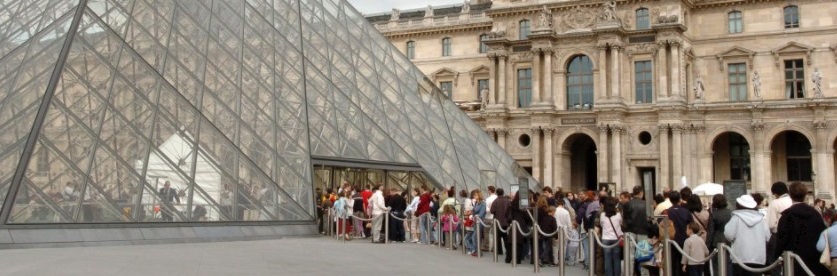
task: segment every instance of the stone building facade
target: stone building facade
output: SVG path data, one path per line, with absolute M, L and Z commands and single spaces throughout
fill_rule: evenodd
M 644 185 L 647 192 L 657 193 L 665 187 L 679 188 L 684 181 L 693 187 L 701 183 L 743 179 L 751 191 L 769 194 L 770 184 L 776 181 L 805 182 L 818 197 L 831 199 L 835 193 L 837 133 L 837 27 L 837 5 L 832 1 L 801 0 L 751 1 L 715 0 L 599 1 L 577 0 L 477 0 L 456 5 L 366 16 L 387 38 L 449 95 L 504 148 L 546 186 L 558 186 L 575 190 L 597 188 L 602 183 L 610 183 L 618 190 L 628 190 L 635 185 Z

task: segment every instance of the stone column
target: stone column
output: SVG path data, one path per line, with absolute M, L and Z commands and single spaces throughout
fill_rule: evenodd
M 599 91 L 604 97 L 599 98 L 611 98 L 610 92 L 607 85 L 608 81 L 607 80 L 608 73 L 607 72 L 607 48 L 604 44 L 599 46 L 597 46 L 599 54 L 598 57 L 598 68 L 599 77 L 598 86 L 594 87 L 594 91 Z
M 544 179 L 542 184 L 545 186 L 556 187 L 553 176 L 553 164 L 555 156 L 554 157 L 553 150 L 554 147 L 553 142 L 553 136 L 555 132 L 555 128 L 548 128 L 543 128 L 544 140 Z
M 553 83 L 553 73 L 552 66 L 553 50 L 544 50 L 544 68 L 543 73 L 544 83 L 543 87 L 544 99 L 546 103 L 550 106 L 554 106 Z
M 683 165 L 683 174 L 687 177 L 689 186 L 693 187 L 699 183 L 694 183 L 697 181 L 694 177 L 693 171 L 694 167 L 693 162 L 693 153 L 692 149 L 694 144 L 693 137 L 694 132 L 694 128 L 690 125 L 691 126 L 684 126 L 682 141 L 683 146 Z
M 571 180 L 572 175 L 571 168 L 571 152 L 566 150 L 561 149 L 558 153 L 558 157 L 560 161 L 559 164 L 557 172 L 563 187 L 573 188 L 573 184 Z
M 830 196 L 833 185 L 833 179 L 834 175 L 832 171 L 828 166 L 828 156 L 829 147 L 827 139 L 827 123 L 823 121 L 814 122 L 816 144 L 816 148 L 814 149 L 816 160 L 815 170 L 816 174 L 816 192 L 815 196 L 820 197 L 820 194 L 828 193 Z
M 506 89 L 506 81 L 505 83 L 507 73 L 506 70 L 506 64 L 507 56 L 503 55 L 498 56 L 498 61 L 499 65 L 497 77 L 499 78 L 498 83 L 497 93 L 499 101 L 499 104 L 504 105 L 502 104 L 507 104 L 511 105 L 511 101 L 507 103 L 508 95 L 507 97 L 508 92 Z
M 563 92 L 562 94 L 558 94 L 554 96 L 555 104 L 559 110 L 567 110 L 566 83 L 566 71 L 562 69 L 556 72 L 555 83 L 555 89 L 552 91 L 560 93 L 562 90 Z
M 501 148 L 506 149 L 507 145 L 506 144 L 506 139 L 508 132 L 508 130 L 504 129 L 497 129 L 496 131 L 498 136 L 497 141 Z
M 659 183 L 658 191 L 662 191 L 662 187 L 672 187 L 670 171 L 669 148 L 669 142 L 668 135 L 669 129 L 668 125 L 660 125 L 659 128 L 658 140 L 659 140 L 660 165 L 659 172 L 660 170 Z
M 622 139 L 621 135 L 623 130 L 621 126 L 617 126 L 615 127 L 611 127 L 612 141 L 613 149 L 611 153 L 613 157 L 612 164 L 613 167 L 611 181 L 616 183 L 616 191 L 620 191 L 623 190 L 624 184 L 624 178 L 622 174 L 622 152 L 621 148 Z
M 755 160 L 752 160 L 750 174 L 752 178 L 752 188 L 754 192 L 762 192 L 767 194 L 771 194 L 769 190 L 771 184 L 769 178 L 769 171 L 764 170 L 765 162 L 767 158 L 763 147 L 765 138 L 764 135 L 764 124 L 759 122 L 751 124 L 754 134 L 754 145 L 750 145 L 750 149 L 754 149 L 755 155 Z
M 599 136 L 599 140 L 596 146 L 597 155 L 598 173 L 598 182 L 608 182 L 610 178 L 609 179 L 608 160 L 608 131 L 609 129 L 607 125 L 598 125 Z
M 672 42 L 670 45 L 672 58 L 671 67 L 671 73 L 670 78 L 671 82 L 671 92 L 670 94 L 678 98 L 682 97 L 681 85 L 683 85 L 680 78 L 681 62 L 682 55 L 681 54 L 681 46 L 679 42 Z
M 542 152 L 540 142 L 541 144 L 540 132 L 541 129 L 537 127 L 532 127 L 530 130 L 530 135 L 532 139 L 532 152 L 531 150 L 533 164 L 532 169 L 534 178 L 543 183 L 542 170 L 541 154 Z
M 498 97 L 497 83 L 498 79 L 497 61 L 497 57 L 494 53 L 487 55 L 490 61 L 489 76 L 489 97 L 488 101 L 489 105 L 496 104 Z
M 532 50 L 533 60 L 532 83 L 532 93 L 531 104 L 534 105 L 541 102 L 540 89 L 540 82 L 542 69 L 541 62 L 541 49 L 537 48 Z
M 705 125 L 696 126 L 696 152 L 695 150 L 697 161 L 696 174 L 698 185 L 701 183 L 712 182 L 711 175 L 712 170 L 711 165 L 711 158 L 707 158 L 704 150 L 705 146 L 706 133 L 705 132 Z M 709 161 L 708 165 L 706 161 Z
M 667 50 L 668 41 L 658 41 L 656 68 L 658 82 L 658 98 L 665 98 L 670 96 L 668 88 L 668 79 Z
M 680 187 L 679 185 L 681 177 L 683 174 L 683 161 L 682 138 L 683 126 L 679 125 L 673 125 L 672 128 L 672 141 L 673 145 L 672 150 L 672 166 L 673 184 L 677 183 L 672 187 Z
M 611 90 L 609 95 L 614 98 L 618 98 L 621 97 L 620 84 L 620 77 L 621 73 L 620 62 L 621 58 L 620 51 L 621 46 L 611 46 L 611 66 L 610 75 L 611 82 L 610 86 Z

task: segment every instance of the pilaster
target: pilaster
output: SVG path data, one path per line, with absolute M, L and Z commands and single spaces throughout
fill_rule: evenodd
M 555 187 L 557 186 L 554 182 L 553 167 L 555 157 L 553 153 L 554 146 L 553 143 L 553 136 L 555 132 L 555 128 L 548 127 L 543 129 L 544 141 L 544 178 L 542 183 L 544 186 Z
M 608 167 L 609 160 L 608 159 L 608 135 L 609 127 L 606 125 L 598 125 L 599 140 L 596 146 L 597 155 L 598 173 L 598 182 L 609 182 L 610 179 Z
M 660 165 L 660 169 L 659 167 L 660 174 L 658 183 L 660 184 L 658 188 L 661 192 L 662 187 L 672 187 L 670 170 L 670 166 L 669 135 L 669 125 L 659 125 L 658 130 L 659 128 L 658 140 L 659 138 Z

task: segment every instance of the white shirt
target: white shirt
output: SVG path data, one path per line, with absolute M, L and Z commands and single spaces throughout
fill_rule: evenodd
M 771 233 L 776 233 L 778 224 L 781 217 L 781 212 L 790 207 L 793 203 L 791 199 L 787 193 L 770 202 L 768 207 L 766 219 Z
M 496 194 L 492 194 L 488 196 L 485 201 L 486 203 L 486 219 L 492 219 L 495 217 L 494 216 L 491 212 L 491 206 L 495 199 L 496 200 L 497 199 L 497 195 Z
M 608 218 L 603 211 L 600 215 L 600 222 L 602 229 L 602 240 L 618 240 L 618 237 L 624 235 L 621 229 L 621 225 L 622 219 L 621 214 L 617 212 L 614 216 Z
M 554 216 L 556 220 L 557 225 L 559 228 L 563 227 L 567 228 L 571 228 L 572 226 L 572 222 L 569 211 L 564 208 L 560 206 L 556 208 Z
M 383 214 L 386 212 L 385 200 L 382 191 L 378 190 L 379 191 L 375 191 L 369 201 L 369 204 L 373 206 L 372 215 L 375 216 Z

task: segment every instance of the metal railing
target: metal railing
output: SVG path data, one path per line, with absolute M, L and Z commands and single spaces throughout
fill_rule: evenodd
M 568 242 L 588 242 L 589 246 L 586 256 L 589 276 L 595 275 L 596 257 L 597 248 L 605 249 L 618 247 L 619 243 L 605 245 L 595 231 L 584 233 L 576 239 L 570 237 L 567 227 L 561 226 L 556 230 L 550 233 L 544 232 L 530 213 L 533 225 L 525 230 L 517 221 L 513 221 L 504 229 L 496 220 L 492 220 L 488 223 L 479 217 L 475 217 L 474 221 L 475 241 L 474 245 L 476 257 L 482 258 L 482 243 L 483 231 L 488 229 L 492 238 L 490 239 L 493 262 L 498 263 L 498 249 L 503 245 L 497 243 L 499 233 L 507 234 L 506 238 L 511 240 L 509 248 L 506 248 L 506 254 L 511 254 L 511 267 L 517 267 L 518 247 L 518 238 L 532 237 L 533 249 L 531 258 L 534 265 L 534 273 L 539 273 L 541 260 L 539 253 L 541 241 L 538 237 L 556 237 L 558 244 L 558 275 L 566 275 L 566 249 Z M 662 264 L 663 275 L 672 275 L 673 264 L 680 262 L 671 259 L 671 250 L 677 250 L 687 259 L 696 263 L 706 263 L 717 257 L 719 276 L 728 276 L 727 257 L 744 270 L 756 273 L 764 273 L 781 266 L 785 276 L 794 276 L 794 265 L 798 264 L 808 275 L 815 276 L 798 255 L 790 251 L 786 251 L 774 262 L 764 267 L 756 268 L 748 266 L 740 261 L 740 256 L 736 256 L 729 245 L 721 243 L 708 255 L 702 258 L 697 258 L 686 254 L 681 246 L 668 236 L 668 231 L 663 231 L 662 248 L 641 249 L 634 235 L 628 232 L 624 236 L 623 260 L 621 267 L 623 274 L 632 272 L 634 263 L 634 252 L 641 252 L 645 254 L 656 254 L 657 250 L 661 250 L 665 260 Z M 385 213 L 369 218 L 362 218 L 352 215 L 342 218 L 344 234 L 347 229 L 347 222 L 351 217 L 364 222 L 370 222 L 379 217 L 384 215 L 384 242 L 389 243 L 389 221 L 390 217 L 402 222 L 417 218 L 417 223 L 422 223 L 422 217 L 427 217 L 425 226 L 429 233 L 425 233 L 428 244 L 433 245 L 433 236 L 435 231 L 436 246 L 442 248 L 442 219 L 434 221 L 430 213 L 402 218 L 395 216 L 387 209 Z M 328 209 L 322 217 L 328 221 L 325 231 L 327 236 L 340 240 L 340 234 L 335 232 L 336 220 L 333 210 Z M 446 233 L 446 246 L 448 250 L 453 250 L 455 241 L 454 235 L 457 223 L 453 217 L 449 217 L 450 226 Z M 463 217 L 460 213 L 457 217 L 462 225 L 460 232 L 462 239 L 462 254 L 466 253 L 466 234 Z M 415 227 L 420 232 L 421 224 Z M 342 241 L 347 242 L 344 237 Z

